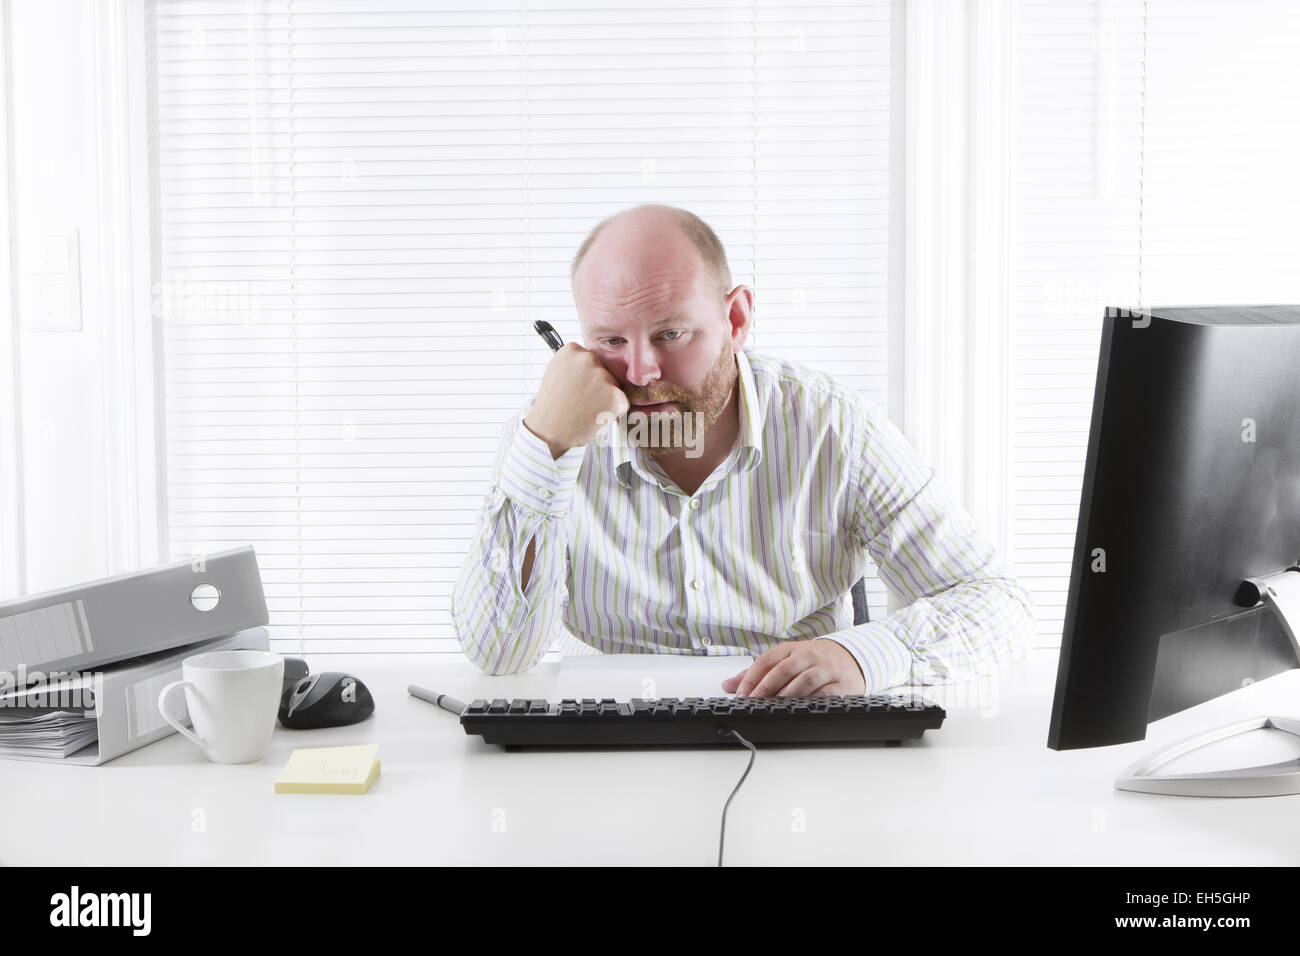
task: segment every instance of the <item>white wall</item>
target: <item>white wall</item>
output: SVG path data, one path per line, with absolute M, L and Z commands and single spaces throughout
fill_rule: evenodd
M 123 291 L 132 285 L 123 257 L 137 242 L 123 218 L 120 199 L 131 178 L 121 160 L 127 130 L 111 107 L 124 75 L 104 81 L 122 47 L 118 38 L 126 5 L 88 0 L 21 0 L 6 4 L 5 56 L 8 127 L 6 158 L 11 178 L 9 220 L 11 286 L 4 300 L 13 306 L 6 328 L 5 370 L 0 375 L 6 430 L 14 432 L 19 455 L 0 472 L 8 515 L 0 558 L 0 599 L 44 590 L 137 567 L 139 558 L 112 546 L 114 525 L 130 509 L 123 506 L 123 469 L 113 464 L 123 453 L 123 439 L 134 435 L 134 414 L 119 364 L 102 357 L 115 354 L 132 314 L 123 308 Z

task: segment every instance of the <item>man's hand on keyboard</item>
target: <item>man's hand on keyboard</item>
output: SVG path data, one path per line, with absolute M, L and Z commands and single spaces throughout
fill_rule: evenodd
M 724 692 L 745 696 L 861 695 L 866 692 L 865 680 L 856 661 L 846 648 L 832 640 L 815 639 L 807 641 L 795 640 L 785 642 L 761 654 L 748 669 L 724 681 L 721 686 Z

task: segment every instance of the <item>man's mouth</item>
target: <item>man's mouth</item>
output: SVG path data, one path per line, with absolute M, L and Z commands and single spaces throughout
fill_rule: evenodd
M 636 410 L 649 413 L 668 410 L 677 403 L 670 401 L 664 402 L 648 403 L 637 403 L 632 406 L 633 410 Z

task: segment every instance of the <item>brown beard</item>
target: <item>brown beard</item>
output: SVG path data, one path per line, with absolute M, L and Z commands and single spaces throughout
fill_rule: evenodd
M 674 402 L 678 407 L 672 411 L 647 413 L 633 410 L 628 413 L 628 425 L 634 424 L 637 416 L 651 419 L 645 423 L 649 439 L 639 445 L 655 456 L 681 451 L 681 445 L 665 442 L 683 435 L 681 416 L 687 412 L 693 416 L 696 435 L 700 439 L 717 419 L 728 403 L 738 375 L 734 353 L 731 348 L 731 341 L 727 339 L 717 360 L 710 369 L 699 391 L 695 392 L 675 385 L 658 383 L 645 389 L 628 389 L 628 398 L 633 404 L 663 402 Z

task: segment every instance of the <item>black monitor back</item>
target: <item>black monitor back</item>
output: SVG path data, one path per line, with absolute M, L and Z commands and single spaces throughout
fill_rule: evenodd
M 1260 607 L 1245 610 L 1236 603 L 1243 578 L 1282 571 L 1300 559 L 1300 306 L 1158 308 L 1143 312 L 1109 309 L 1104 321 L 1090 435 L 1049 741 L 1054 750 L 1098 746 L 1143 739 L 1148 722 L 1298 665 L 1288 640 L 1272 613 Z

